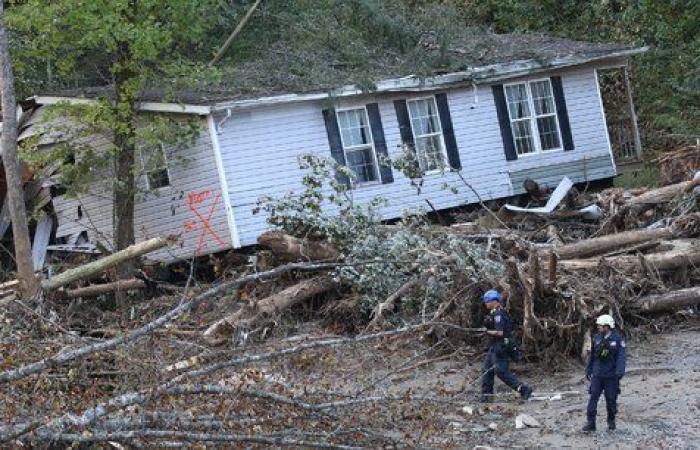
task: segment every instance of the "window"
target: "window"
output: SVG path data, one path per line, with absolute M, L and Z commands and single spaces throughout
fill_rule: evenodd
M 561 137 L 550 79 L 522 83 L 505 85 L 505 93 L 517 155 L 521 155 L 561 149 Z
M 442 130 L 435 99 L 432 97 L 429 98 L 412 100 L 407 101 L 415 145 L 416 154 L 420 168 L 426 172 L 443 169 L 446 164 L 445 145 Z
M 358 109 L 341 110 L 337 112 L 338 123 L 340 131 L 343 150 L 345 157 L 347 167 L 352 171 L 355 176 L 354 182 L 357 184 L 375 182 L 379 179 L 378 174 L 376 157 L 372 135 L 367 113 L 366 108 L 356 108 Z
M 141 150 L 142 165 L 146 176 L 147 190 L 152 190 L 171 185 L 170 184 L 170 180 L 164 146 L 161 144 L 159 145 L 146 148 Z

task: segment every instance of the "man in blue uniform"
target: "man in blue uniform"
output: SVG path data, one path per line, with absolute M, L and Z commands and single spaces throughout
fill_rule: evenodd
M 494 390 L 494 376 L 498 376 L 505 384 L 520 393 L 522 399 L 529 400 L 533 390 L 525 384 L 518 381 L 517 377 L 509 370 L 509 357 L 513 357 L 517 350 L 512 335 L 512 321 L 501 305 L 502 296 L 497 290 L 489 290 L 482 297 L 482 301 L 489 311 L 488 315 L 485 321 L 486 333 L 490 340 L 482 379 L 482 401 L 488 402 Z
M 590 396 L 587 409 L 587 424 L 582 428 L 584 432 L 596 431 L 597 404 L 600 396 L 604 391 L 607 410 L 607 422 L 609 430 L 616 430 L 615 418 L 617 410 L 617 397 L 620 391 L 620 380 L 625 372 L 626 358 L 625 343 L 621 336 L 614 330 L 615 325 L 614 320 L 610 315 L 601 315 L 596 322 L 599 331 L 593 336 L 591 351 L 586 371 L 586 377 L 591 382 L 589 390 Z

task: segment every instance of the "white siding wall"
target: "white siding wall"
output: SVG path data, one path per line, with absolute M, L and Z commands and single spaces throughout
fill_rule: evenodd
M 137 241 L 157 236 L 180 234 L 180 239 L 176 246 L 150 254 L 148 258 L 165 261 L 188 258 L 195 254 L 202 255 L 232 247 L 222 194 L 209 131 L 206 121 L 202 120 L 201 133 L 195 144 L 187 148 L 168 149 L 170 185 L 137 198 L 135 213 L 135 232 Z M 58 237 L 67 236 L 84 230 L 88 231 L 90 238 L 101 241 L 107 248 L 111 248 L 112 236 L 112 205 L 111 180 L 106 176 L 104 181 L 92 187 L 89 193 L 76 199 L 71 199 L 61 196 L 53 199 L 53 205 L 59 220 Z M 210 214 L 210 230 L 206 229 L 202 219 L 207 220 Z M 78 218 L 78 205 L 82 210 L 82 218 Z M 143 177 L 140 181 L 142 186 L 146 184 Z M 203 217 L 198 217 L 193 208 Z
M 241 245 L 253 244 L 258 235 L 267 228 L 265 216 L 251 214 L 258 199 L 264 195 L 277 196 L 300 187 L 302 173 L 298 167 L 297 155 L 310 152 L 330 157 L 329 145 L 322 115 L 323 103 L 308 102 L 267 107 L 234 113 L 219 130 L 219 141 Z M 571 162 L 610 155 L 605 126 L 598 96 L 597 82 L 593 68 L 581 68 L 556 73 L 561 75 L 575 147 L 574 151 L 535 155 L 508 162 L 505 158 L 491 86 L 479 86 L 476 100 L 471 88 L 447 90 L 447 95 L 464 176 L 484 199 L 503 198 L 522 191 L 522 187 L 511 185 L 511 175 L 537 168 L 562 166 L 571 167 L 569 175 L 578 175 L 578 167 Z M 399 217 L 405 209 L 429 209 L 424 199 L 428 199 L 438 210 L 476 201 L 475 195 L 462 184 L 455 173 L 427 175 L 420 197 L 401 173 L 394 171 L 394 183 L 364 186 L 354 190 L 354 198 L 361 203 L 379 195 L 389 201 L 382 211 L 384 219 Z M 342 107 L 378 102 L 390 158 L 399 156 L 400 136 L 393 100 L 426 94 L 402 94 L 387 96 L 370 96 L 341 101 L 337 106 Z M 614 165 L 611 158 L 606 168 L 588 176 L 590 180 L 615 175 Z M 443 188 L 445 184 L 459 188 L 458 195 Z

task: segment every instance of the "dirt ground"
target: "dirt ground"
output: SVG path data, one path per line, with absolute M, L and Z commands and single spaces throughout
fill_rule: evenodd
M 560 400 L 531 401 L 525 404 L 506 401 L 509 395 L 505 395 L 500 402 L 483 409 L 483 415 L 468 416 L 456 414 L 464 420 L 463 428 L 470 434 L 480 433 L 479 444 L 496 448 L 636 448 L 700 448 L 700 354 L 698 347 L 700 332 L 696 329 L 668 334 L 654 335 L 640 342 L 631 341 L 628 345 L 628 371 L 622 381 L 619 402 L 618 430 L 609 433 L 606 428 L 604 398 L 600 400 L 599 409 L 598 432 L 588 435 L 579 431 L 584 422 L 588 384 L 583 375 L 583 367 L 577 367 L 550 377 L 538 376 L 536 367 L 515 367 L 524 380 L 532 383 L 536 392 L 579 391 L 581 395 L 566 395 Z M 540 422 L 542 428 L 515 429 L 513 416 L 525 412 Z M 415 375 L 428 390 L 427 381 L 440 378 L 441 367 L 436 365 L 433 370 Z M 481 431 L 492 422 L 498 426 L 497 431 Z M 498 384 L 499 392 L 508 392 L 504 385 Z M 460 374 L 454 372 L 449 378 L 461 378 Z M 443 363 L 443 368 L 449 371 L 450 363 Z M 464 402 L 478 409 L 479 404 Z
M 445 396 L 445 404 L 436 404 L 426 419 L 403 412 L 400 419 L 393 419 L 386 433 L 401 441 L 404 435 L 408 447 L 441 448 L 564 448 L 676 449 L 700 448 L 700 353 L 697 346 L 700 341 L 700 329 L 694 324 L 694 328 L 678 329 L 672 333 L 655 334 L 628 340 L 628 371 L 622 381 L 617 431 L 609 432 L 606 427 L 604 398 L 600 400 L 597 433 L 585 434 L 579 431 L 584 423 L 588 384 L 581 364 L 572 363 L 570 367 L 546 375 L 537 364 L 515 364 L 514 371 L 525 381 L 532 385 L 540 399 L 522 403 L 500 381 L 496 382 L 498 400 L 485 406 L 477 402 L 482 354 L 464 354 L 413 369 L 414 364 L 431 359 L 421 356 L 429 347 L 407 349 L 402 345 L 358 349 L 356 359 L 346 353 L 343 362 L 317 375 L 319 384 L 347 385 L 348 394 L 364 396 L 379 395 Z M 526 412 L 542 425 L 538 428 L 515 429 L 515 416 Z M 548 399 L 546 393 L 571 392 L 560 399 Z M 471 415 L 461 411 L 463 406 L 471 406 L 475 410 Z

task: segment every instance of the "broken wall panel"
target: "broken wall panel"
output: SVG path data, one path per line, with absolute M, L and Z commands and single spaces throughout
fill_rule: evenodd
M 137 195 L 135 210 L 135 235 L 137 243 L 157 236 L 180 235 L 180 244 L 149 254 L 150 259 L 167 262 L 221 251 L 232 247 L 230 234 L 211 140 L 205 121 L 201 120 L 201 133 L 193 145 L 166 149 L 170 185 Z M 53 204 L 59 223 L 56 238 L 65 238 L 86 231 L 91 241 L 100 243 L 108 249 L 112 248 L 113 225 L 112 208 L 113 203 L 111 177 L 105 176 L 102 181 L 92 186 L 89 192 L 74 198 L 62 195 L 53 198 Z M 142 189 L 147 185 L 143 174 L 137 182 Z M 141 164 L 141 158 L 137 155 L 137 164 Z

